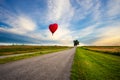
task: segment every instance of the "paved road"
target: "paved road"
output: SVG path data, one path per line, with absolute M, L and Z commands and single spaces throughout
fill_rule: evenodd
M 22 60 L 9 63 L 5 64 L 0 64 L 0 80 L 69 80 L 70 75 L 70 71 L 74 55 L 75 51 L 75 48 L 73 48 L 71 49 L 59 52 L 48 54 L 41 56 L 39 56 L 27 59 Z

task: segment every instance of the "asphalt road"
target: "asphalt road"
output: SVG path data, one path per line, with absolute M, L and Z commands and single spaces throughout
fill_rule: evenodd
M 6 64 L 0 64 L 0 80 L 70 80 L 70 72 L 73 59 L 75 51 L 75 48 L 73 48 L 71 49 L 59 52 L 57 52 L 49 54 L 44 55 L 31 58 L 17 61 L 8 63 Z

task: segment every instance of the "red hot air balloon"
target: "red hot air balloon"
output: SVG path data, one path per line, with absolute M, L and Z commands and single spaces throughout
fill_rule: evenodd
M 51 30 L 52 36 L 57 29 L 58 27 L 58 24 L 56 23 L 52 24 L 50 24 L 49 27 L 50 32 Z

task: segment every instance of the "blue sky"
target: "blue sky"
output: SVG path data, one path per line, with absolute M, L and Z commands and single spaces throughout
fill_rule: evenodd
M 77 39 L 80 41 L 80 45 L 120 45 L 120 0 L 0 0 L 0 44 L 18 43 L 23 44 L 31 44 L 52 45 L 73 45 L 73 40 Z M 48 25 L 52 23 L 58 23 L 59 26 L 57 31 L 55 32 L 53 36 L 52 36 L 50 30 L 49 32 Z

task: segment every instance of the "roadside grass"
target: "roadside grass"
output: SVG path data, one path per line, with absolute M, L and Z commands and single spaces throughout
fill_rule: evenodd
M 0 59 L 0 64 L 2 64 L 10 62 L 19 60 L 29 58 L 36 56 L 38 56 L 50 53 L 61 51 L 66 49 L 70 49 L 68 48 L 62 48 L 64 49 L 61 48 L 59 49 L 54 49 L 50 50 L 52 49 L 47 50 L 47 49 L 43 51 L 38 52 L 31 54 L 27 54 L 16 56 L 3 58 Z
M 119 55 L 120 57 L 120 46 L 83 46 L 85 47 L 81 47 L 87 50 L 89 50 L 93 51 L 106 53 L 115 55 Z
M 17 54 L 26 53 L 31 52 L 44 51 L 49 50 L 52 49 L 50 50 L 57 49 L 70 48 L 66 46 L 35 46 L 21 45 L 12 45 L 10 46 L 0 46 L 0 56 L 8 55 Z
M 120 56 L 113 55 L 100 53 L 101 52 L 96 52 L 83 49 L 83 48 L 80 47 L 76 49 L 76 53 L 74 57 L 74 61 L 72 66 L 71 75 L 71 80 L 120 80 Z

